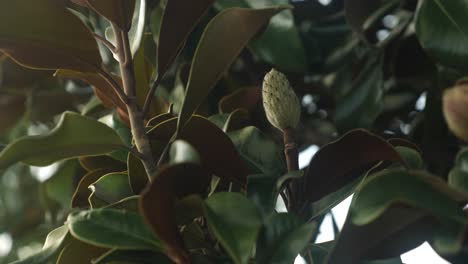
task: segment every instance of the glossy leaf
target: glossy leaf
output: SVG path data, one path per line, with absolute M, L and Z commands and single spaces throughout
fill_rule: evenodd
M 247 196 L 257 207 L 263 218 L 270 216 L 274 211 L 275 213 L 275 208 L 278 196 L 278 192 L 277 183 L 278 178 L 274 176 L 270 175 L 258 174 L 249 175 L 248 179 L 247 188 Z
M 252 87 L 248 87 L 242 88 L 222 98 L 219 103 L 219 108 L 220 112 L 225 113 L 231 113 L 239 108 L 244 108 L 251 111 L 261 103 L 261 88 L 256 86 Z
M 468 196 L 465 196 L 448 187 L 441 179 L 433 176 L 421 173 L 409 173 L 402 169 L 393 169 L 384 171 L 368 179 L 359 189 L 354 201 L 354 205 L 350 210 L 350 218 L 356 225 L 364 225 L 369 223 L 377 218 L 389 207 L 396 203 L 402 203 L 429 211 L 442 218 L 448 218 L 463 223 L 465 220 L 465 215 L 459 203 L 463 201 L 468 200 Z M 436 204 L 426 202 L 431 199 L 439 201 Z M 385 193 L 379 190 L 385 185 Z
M 148 182 L 148 177 L 145 169 L 141 160 L 135 156 L 131 153 L 129 153 L 127 162 L 128 166 L 128 177 L 130 185 L 130 187 L 134 194 L 140 194 L 144 189 Z
M 61 252 L 56 263 L 57 264 L 74 264 L 91 263 L 93 259 L 98 257 L 105 253 L 108 249 L 101 248 L 91 245 L 82 242 L 78 240 L 74 240 L 68 244 Z
M 381 56 L 377 54 L 372 54 L 377 58 L 368 60 L 367 64 L 361 70 L 358 76 L 351 81 L 342 85 L 348 88 L 343 95 L 339 95 L 337 99 L 337 107 L 335 112 L 334 119 L 340 131 L 347 131 L 356 128 L 366 128 L 370 127 L 383 109 L 382 99 L 383 97 L 383 73 Z
M 193 59 L 189 78 L 182 108 L 179 114 L 178 127 L 178 133 L 185 126 L 192 115 L 210 92 L 221 76 L 222 73 L 225 72 L 249 41 L 261 28 L 267 24 L 271 17 L 286 8 L 284 7 L 273 7 L 265 9 L 249 9 L 235 8 L 227 9 L 218 14 L 207 26 L 200 40 Z M 218 51 L 217 56 L 212 56 L 212 51 Z
M 159 240 L 153 234 L 138 214 L 132 212 L 128 212 L 111 209 L 95 209 L 93 210 L 83 211 L 70 214 L 67 220 L 67 224 L 72 235 L 78 239 L 89 244 L 101 247 L 128 250 L 147 250 L 158 251 L 161 247 Z
M 94 261 L 93 264 L 121 263 L 125 263 L 152 264 L 156 263 L 159 264 L 173 264 L 164 254 L 150 251 L 142 251 L 120 250 L 111 250 Z
M 58 228 L 51 231 L 48 235 L 41 251 L 33 255 L 21 260 L 16 261 L 10 264 L 45 264 L 50 263 L 50 260 L 60 253 L 60 251 L 64 246 L 66 242 L 68 235 L 68 228 L 65 226 L 63 226 Z
M 74 185 L 75 177 L 77 172 L 78 164 L 75 160 L 68 160 L 58 166 L 60 166 L 54 174 L 46 181 L 44 183 L 48 196 L 61 204 L 64 208 L 69 208 L 71 204 L 71 200 L 74 192 Z
M 312 238 L 316 228 L 315 223 L 302 223 L 298 218 L 291 214 L 281 213 L 272 216 L 268 219 L 259 236 L 257 244 L 257 263 L 263 264 L 276 263 L 293 263 L 298 254 L 305 248 Z
M 127 170 L 126 169 L 126 164 L 114 159 L 107 155 L 102 155 L 98 156 L 90 156 L 80 157 L 79 160 L 81 166 L 88 172 L 99 169 L 109 169 L 109 170 L 118 172 Z
M 65 112 L 56 127 L 46 135 L 23 137 L 13 142 L 0 153 L 0 168 L 5 168 L 17 162 L 21 161 L 33 166 L 44 166 L 63 159 L 81 156 L 105 154 L 125 147 L 121 139 L 112 129 L 101 123 L 93 119 L 70 112 Z
M 240 130 L 234 131 L 229 133 L 229 136 L 238 150 L 243 159 L 247 162 L 252 171 L 256 171 L 258 173 L 262 173 L 270 175 L 283 175 L 286 171 L 286 167 L 281 156 L 281 148 L 271 139 L 264 134 L 256 127 L 251 126 Z
M 259 213 L 255 206 L 246 198 L 241 193 L 216 193 L 206 200 L 205 216 L 210 230 L 219 241 L 232 259 L 237 264 L 247 264 L 256 241 L 261 225 L 261 218 Z
M 110 172 L 107 168 L 102 168 L 90 171 L 85 175 L 81 179 L 78 184 L 72 198 L 71 204 L 72 208 L 87 208 L 90 206 L 88 200 L 88 199 L 92 192 L 89 188 L 90 185 L 95 182 L 101 177 L 106 174 Z
M 110 84 L 101 75 L 94 73 L 85 73 L 76 71 L 68 70 L 58 70 L 55 74 L 60 77 L 69 79 L 80 80 L 85 82 L 94 87 L 96 95 L 102 102 L 106 107 L 111 108 L 119 108 L 126 112 L 126 107 L 125 103 L 121 100 Z M 120 77 L 112 76 L 116 82 L 120 84 L 121 82 Z
M 185 0 L 171 0 L 167 2 L 159 30 L 158 53 L 158 78 L 161 78 L 173 62 L 185 43 L 188 36 L 215 0 L 183 1 Z
M 184 246 L 177 227 L 175 206 L 177 199 L 193 194 L 197 194 L 202 196 L 207 192 L 211 177 L 202 167 L 196 164 L 188 163 L 177 163 L 177 164 L 165 166 L 159 170 L 157 175 L 148 188 L 142 193 L 140 201 L 140 207 L 145 219 L 152 229 L 162 242 L 167 255 L 176 263 L 185 263 L 190 260 L 189 255 Z
M 183 130 L 179 134 L 178 138 L 186 141 L 192 145 L 197 151 L 201 158 L 203 163 L 209 171 L 216 175 L 238 183 L 245 184 L 247 176 L 249 172 L 238 153 L 233 143 L 225 133 L 215 125 L 204 118 L 200 116 L 194 116 Z M 173 118 L 162 123 L 152 129 L 148 133 L 150 139 L 159 142 L 164 145 L 171 139 L 176 130 L 177 118 Z M 210 144 L 206 144 L 206 138 L 210 138 Z M 221 149 L 224 155 L 218 154 Z
M 453 188 L 466 194 L 468 194 L 468 149 L 464 148 L 457 155 L 454 168 L 453 167 L 448 176 L 448 184 Z
M 339 239 L 330 257 L 330 263 L 341 263 L 346 255 L 346 261 L 353 261 L 364 258 L 386 258 L 399 255 L 419 245 L 426 240 L 432 241 L 435 248 L 444 252 L 453 252 L 459 249 L 462 241 L 460 241 L 466 222 L 466 216 L 462 209 L 461 203 L 468 198 L 450 188 L 439 178 L 419 172 L 413 172 L 402 169 L 389 169 L 369 178 L 359 189 L 352 204 L 347 222 L 346 222 Z M 437 201 L 436 203 L 427 203 L 428 200 Z M 379 191 L 385 187 L 385 192 Z
M 89 187 L 92 191 L 90 199 L 97 199 L 105 203 L 110 204 L 117 202 L 125 198 L 134 195 L 130 187 L 128 180 L 128 175 L 125 173 L 110 173 L 101 177 L 96 181 Z
M 87 0 L 87 5 L 98 13 L 117 25 L 121 29 L 127 31 L 130 29 L 131 24 L 134 10 L 135 6 L 135 0 Z
M 307 68 L 306 54 L 299 31 L 295 24 L 292 11 L 284 11 L 273 17 L 261 36 L 253 40 L 249 47 L 253 52 L 257 56 L 264 61 L 271 64 L 275 67 L 288 72 L 305 72 Z M 240 0 L 236 1 L 230 0 L 217 0 L 217 6 L 221 8 L 236 7 L 264 8 L 276 5 L 288 5 L 291 1 L 283 0 Z M 289 52 L 284 52 L 286 50 Z
M 197 151 L 187 142 L 183 140 L 175 140 L 171 145 L 169 152 L 169 159 L 171 164 L 174 164 L 187 162 L 201 165 L 201 160 L 199 155 Z
M 424 0 L 421 4 L 416 16 L 416 33 L 422 46 L 434 59 L 440 63 L 448 66 L 466 69 L 466 60 L 468 57 L 468 49 L 465 44 L 468 36 L 468 21 L 464 15 L 468 10 L 468 3 L 463 1 Z
M 101 67 L 101 59 L 96 42 L 91 33 L 81 21 L 81 20 L 66 9 L 65 2 L 58 2 L 54 0 L 38 0 L 33 2 L 26 0 L 19 0 L 14 2 L 6 1 L 0 1 L 0 50 L 21 64 L 32 68 L 47 69 L 66 69 L 84 72 L 93 72 Z M 19 17 L 26 18 L 26 20 L 18 19 Z
M 317 201 L 326 195 L 336 191 L 348 184 L 361 177 L 367 170 L 380 161 L 388 161 L 404 163 L 400 156 L 393 146 L 383 139 L 364 130 L 354 130 L 349 132 L 339 139 L 321 148 L 312 159 L 308 167 L 303 179 L 299 180 L 297 184 L 298 192 L 302 192 L 305 201 L 312 202 Z M 339 163 L 335 162 L 337 160 L 341 161 Z

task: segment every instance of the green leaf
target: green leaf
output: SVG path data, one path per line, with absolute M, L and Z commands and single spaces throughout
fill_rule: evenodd
M 83 176 L 77 186 L 72 198 L 71 204 L 72 208 L 88 208 L 90 205 L 88 199 L 92 192 L 88 187 L 104 175 L 110 172 L 108 168 L 100 168 L 102 169 L 97 169 L 89 172 Z
M 468 148 L 463 148 L 457 155 L 455 165 L 450 172 L 448 176 L 448 184 L 455 189 L 468 195 Z
M 207 191 L 211 178 L 211 176 L 204 168 L 197 164 L 187 163 L 178 163 L 162 167 L 155 178 L 148 187 L 142 194 L 140 200 L 140 207 L 145 219 L 155 233 L 163 243 L 166 254 L 176 263 L 186 263 L 189 259 L 189 255 L 183 244 L 177 225 L 176 218 L 176 200 L 192 194 L 197 194 L 203 196 Z
M 200 40 L 194 56 L 183 104 L 179 116 L 177 128 L 179 133 L 205 98 L 210 92 L 221 76 L 225 72 L 249 41 L 261 28 L 267 24 L 271 17 L 287 7 L 274 7 L 265 9 L 252 9 L 232 8 L 224 10 L 211 20 L 207 26 Z M 213 51 L 217 51 L 216 56 L 213 56 Z
M 139 194 L 143 191 L 146 186 L 148 182 L 148 177 L 145 169 L 141 160 L 134 155 L 130 152 L 129 151 L 127 163 L 128 165 L 128 175 L 130 186 L 134 194 Z
M 97 199 L 105 203 L 109 204 L 117 202 L 125 198 L 134 195 L 130 187 L 128 180 L 128 175 L 125 173 L 110 173 L 101 177 L 95 182 L 88 187 L 92 190 L 91 195 L 89 199 Z
M 78 240 L 74 240 L 66 246 L 61 252 L 56 263 L 57 264 L 75 264 L 92 263 L 92 260 L 100 256 L 105 253 L 108 249 L 101 248 L 91 245 L 82 242 Z
M 189 35 L 215 0 L 200 0 L 196 1 L 174 0 L 167 1 L 160 27 L 157 32 L 159 37 L 158 46 L 158 53 L 157 57 L 158 61 L 158 78 L 162 78 L 165 73 L 183 47 Z
M 72 235 L 78 239 L 89 244 L 101 247 L 128 250 L 144 250 L 159 251 L 161 247 L 160 241 L 156 238 L 140 216 L 136 213 L 110 209 L 94 209 L 70 214 L 67 220 L 67 224 Z
M 186 162 L 197 164 L 201 164 L 201 159 L 196 149 L 187 142 L 183 140 L 175 140 L 171 145 L 169 153 L 169 159 L 171 164 L 174 164 Z
M 205 167 L 212 173 L 219 177 L 242 184 L 246 184 L 246 179 L 249 174 L 249 169 L 245 166 L 234 145 L 228 136 L 219 128 L 205 118 L 195 115 L 188 123 L 178 136 L 178 138 L 186 141 L 192 145 L 198 152 Z M 172 138 L 176 130 L 177 122 L 177 118 L 172 118 L 151 129 L 148 133 L 149 139 L 156 142 L 153 145 L 164 147 Z M 210 144 L 206 144 L 206 138 L 210 138 Z M 219 155 L 221 150 L 224 155 Z
M 240 108 L 244 108 L 250 112 L 254 111 L 257 106 L 261 105 L 262 100 L 261 88 L 257 86 L 245 87 L 237 90 L 230 94 L 223 97 L 219 102 L 218 107 L 220 112 L 225 113 L 232 113 Z
M 70 112 L 65 112 L 56 127 L 46 135 L 23 137 L 13 142 L 0 153 L 0 168 L 4 169 L 20 161 L 36 166 L 45 166 L 60 160 L 79 156 L 98 155 L 108 153 L 115 150 L 126 148 L 119 136 L 110 128 L 94 119 Z
M 344 85 L 347 89 L 343 95 L 337 95 L 337 105 L 334 119 L 340 131 L 347 131 L 354 128 L 369 128 L 381 112 L 383 108 L 383 81 L 382 56 L 378 54 L 372 54 L 375 58 L 369 59 L 366 64 L 361 70 L 356 78 Z
M 262 60 L 273 65 L 281 70 L 289 72 L 305 72 L 307 68 L 307 64 L 305 50 L 298 29 L 295 24 L 294 18 L 292 12 L 288 10 L 280 13 L 272 18 L 268 26 L 261 36 L 253 40 L 249 47 L 253 52 L 256 55 Z M 240 7 L 263 8 L 270 7 L 276 5 L 288 5 L 291 1 L 283 0 L 241 0 L 237 1 L 229 0 L 217 0 L 217 7 L 222 9 L 236 6 Z M 286 50 L 289 52 L 284 52 Z
M 281 156 L 281 149 L 273 140 L 269 138 L 257 128 L 252 126 L 251 126 L 235 131 L 228 133 L 228 134 L 242 157 L 248 164 L 252 171 L 269 175 L 283 175 L 286 171 L 286 167 Z
M 124 102 L 120 99 L 118 95 L 110 84 L 106 80 L 102 75 L 94 72 L 81 72 L 69 70 L 63 70 L 61 69 L 56 71 L 55 75 L 63 78 L 76 80 L 80 80 L 87 83 L 92 86 L 93 86 L 96 96 L 102 101 L 103 105 L 109 108 L 119 108 L 126 112 L 126 106 Z M 121 84 L 121 80 L 118 76 L 110 75 L 117 83 Z
M 316 229 L 316 225 L 313 223 L 304 223 L 292 214 L 281 213 L 272 216 L 268 219 L 260 234 L 257 244 L 257 262 L 260 264 L 266 264 L 275 263 L 279 264 L 284 263 L 284 264 L 293 263 L 298 254 L 304 249 L 313 237 L 313 233 Z
M 93 264 L 122 263 L 155 264 L 155 263 L 160 264 L 172 264 L 172 262 L 163 254 L 155 252 L 147 251 L 142 251 L 120 250 L 109 250 L 108 252 L 92 262 Z
M 365 173 L 376 164 L 381 161 L 387 161 L 404 163 L 399 154 L 392 145 L 383 139 L 365 130 L 358 129 L 349 132 L 337 140 L 324 146 L 315 154 L 310 163 L 304 177 L 300 179 L 294 184 L 297 194 L 302 197 L 303 203 L 302 207 L 307 211 L 311 203 L 318 201 L 327 195 L 337 191 L 360 178 Z M 303 211 L 304 215 L 310 214 L 310 212 Z M 345 197 L 338 195 L 338 200 Z M 326 201 L 327 207 L 330 203 Z
M 217 193 L 206 199 L 205 215 L 209 228 L 236 264 L 244 264 L 248 263 L 249 258 L 256 242 L 259 231 L 262 223 L 260 215 L 256 207 L 246 197 L 239 193 Z
M 395 148 L 396 150 L 405 162 L 410 169 L 415 169 L 415 170 L 419 169 L 423 169 L 424 165 L 424 162 L 422 158 L 420 153 L 416 150 L 412 148 L 400 146 L 396 146 Z
M 252 175 L 249 175 L 248 179 L 247 188 L 247 196 L 257 207 L 259 211 L 264 218 L 272 214 L 275 210 L 276 203 L 278 195 L 277 183 L 278 179 L 276 176 L 260 174 L 256 174 Z
M 463 223 L 466 221 L 466 217 L 458 202 L 467 200 L 468 196 L 463 195 L 450 188 L 441 179 L 434 176 L 415 172 L 410 173 L 403 169 L 384 170 L 383 172 L 371 177 L 361 185 L 357 193 L 349 214 L 353 223 L 357 225 L 365 225 L 375 220 L 389 207 L 396 203 L 403 203 L 408 205 L 426 210 L 441 218 L 448 218 Z M 437 201 L 437 203 L 427 203 L 427 201 Z M 384 186 L 385 192 L 380 191 Z
M 111 22 L 116 24 L 120 29 L 127 31 L 130 29 L 131 24 L 134 10 L 135 6 L 135 0 L 86 0 L 88 6 L 107 19 Z
M 74 191 L 74 184 L 76 173 L 78 168 L 78 164 L 76 160 L 68 160 L 59 165 L 59 167 L 52 177 L 45 182 L 44 182 L 47 193 L 49 197 L 60 203 L 63 207 L 68 208 L 71 206 L 71 202 Z
M 467 69 L 466 62 L 468 58 L 468 47 L 465 45 L 468 40 L 468 21 L 465 15 L 468 10 L 468 3 L 463 1 L 423 0 L 419 8 L 416 17 L 416 33 L 422 46 L 435 60 L 444 65 L 463 69 Z
M 10 264 L 48 264 L 55 256 L 59 254 L 61 249 L 63 248 L 68 236 L 68 230 L 67 226 L 62 226 L 50 232 L 47 237 L 42 250 L 36 254 L 21 260 L 16 261 Z
M 467 197 L 450 188 L 440 178 L 417 171 L 407 171 L 403 169 L 397 168 L 383 171 L 376 175 L 372 175 L 366 182 L 361 185 L 354 198 L 348 217 L 329 259 L 329 263 L 355 262 L 362 259 L 379 259 L 397 256 L 420 245 L 423 241 L 430 241 L 435 249 L 444 254 L 452 254 L 460 250 L 463 240 L 463 236 L 467 219 L 461 204 L 466 202 Z
M 81 20 L 66 9 L 65 2 L 58 2 L 54 0 L 39 0 L 32 2 L 28 0 L 18 0 L 13 2 L 7 1 L 0 1 L 0 50 L 13 59 L 23 65 L 34 68 L 47 69 L 66 69 L 84 72 L 93 72 L 101 67 L 101 59 L 97 45 L 91 33 Z M 18 19 L 19 17 L 28 19 Z

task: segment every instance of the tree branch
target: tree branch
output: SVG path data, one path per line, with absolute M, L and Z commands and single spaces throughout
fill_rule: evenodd
M 127 107 L 131 130 L 136 147 L 139 153 L 141 153 L 141 159 L 149 180 L 151 181 L 156 176 L 157 168 L 152 153 L 148 136 L 146 134 L 144 123 L 144 117 L 138 106 L 136 99 L 136 83 L 133 63 L 128 36 L 127 32 L 120 29 L 114 24 L 111 24 L 116 37 L 117 49 L 117 55 L 119 59 L 120 69 L 125 94 L 128 98 Z

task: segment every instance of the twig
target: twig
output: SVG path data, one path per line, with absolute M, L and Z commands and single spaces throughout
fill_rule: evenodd
M 120 99 L 126 104 L 130 103 L 129 102 L 129 100 L 127 96 L 122 88 L 109 73 L 104 70 L 105 69 L 100 68 L 98 71 L 98 74 L 103 78 L 104 78 L 117 94 Z
M 109 41 L 103 37 L 98 34 L 94 33 L 93 34 L 94 38 L 102 42 L 112 53 L 116 54 L 118 51 L 118 49 Z
M 295 132 L 293 128 L 288 128 L 283 130 L 284 152 L 286 159 L 287 164 L 288 172 L 291 172 L 299 170 L 299 166 L 298 159 L 299 154 L 295 137 Z M 292 182 L 291 179 L 286 186 L 286 190 L 288 198 L 287 203 L 288 209 L 294 212 L 297 212 L 295 206 L 295 200 Z
M 111 24 L 116 37 L 117 49 L 117 55 L 119 59 L 120 68 L 124 91 L 128 99 L 127 108 L 131 130 L 136 148 L 143 158 L 141 159 L 149 180 L 152 181 L 154 177 L 156 177 L 157 168 L 153 158 L 153 156 L 149 140 L 145 130 L 144 117 L 138 106 L 136 99 L 136 83 L 133 63 L 128 36 L 127 32 L 120 29 L 115 24 Z

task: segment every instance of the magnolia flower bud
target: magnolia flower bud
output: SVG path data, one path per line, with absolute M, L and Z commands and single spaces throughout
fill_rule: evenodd
M 443 97 L 443 110 L 444 116 L 450 130 L 458 137 L 463 140 L 468 142 L 468 84 L 464 83 L 460 83 L 455 86 L 445 91 Z
M 264 78 L 262 91 L 263 103 L 267 118 L 272 125 L 283 131 L 288 128 L 296 128 L 300 119 L 300 104 L 298 99 L 285 75 L 273 69 L 268 73 L 266 74 Z

